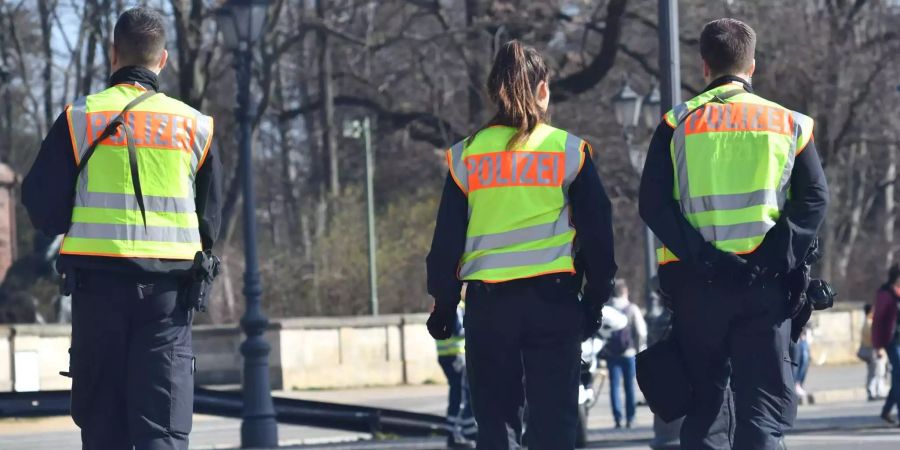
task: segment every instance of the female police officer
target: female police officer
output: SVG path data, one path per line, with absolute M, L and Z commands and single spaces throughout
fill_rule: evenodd
M 514 40 L 502 46 L 496 58 L 487 83 L 488 92 L 498 111 L 486 126 L 447 151 L 449 170 L 438 215 L 431 251 L 427 258 L 429 291 L 436 301 L 427 327 L 435 339 L 447 339 L 452 333 L 462 282 L 468 282 L 465 322 L 467 365 L 476 420 L 479 428 L 478 449 L 517 449 L 521 433 L 521 412 L 526 398 L 529 406 L 528 423 L 530 449 L 574 449 L 577 409 L 580 342 L 599 328 L 601 306 L 608 298 L 616 267 L 614 259 L 610 204 L 591 160 L 591 150 L 586 141 L 548 124 L 549 74 L 541 55 L 535 50 Z M 581 277 L 576 275 L 576 229 L 578 245 L 579 274 L 585 272 L 587 280 L 580 303 Z

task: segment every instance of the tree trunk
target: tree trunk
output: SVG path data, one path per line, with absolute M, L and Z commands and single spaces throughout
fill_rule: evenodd
M 327 156 L 327 164 L 325 172 L 329 175 L 329 187 L 331 195 L 335 197 L 340 193 L 339 164 L 337 152 L 336 133 L 334 121 L 334 103 L 332 55 L 327 32 L 320 29 L 317 33 L 319 45 L 319 89 L 323 106 L 321 110 L 322 141 L 324 152 Z M 323 0 L 317 0 L 316 6 L 317 14 L 320 20 L 324 20 L 325 16 Z
M 885 258 L 885 267 L 889 267 L 893 264 L 895 248 L 894 246 L 895 224 L 896 221 L 894 195 L 896 183 L 896 171 L 897 157 L 895 145 L 888 145 L 888 164 L 884 187 L 884 196 L 885 218 L 883 232 L 885 243 L 884 247 L 886 251 Z
M 88 33 L 85 58 L 83 68 L 82 77 L 79 81 L 79 86 L 76 91 L 85 97 L 91 93 L 93 77 L 94 77 L 94 64 L 97 44 L 102 34 L 101 26 L 102 28 L 101 14 L 99 14 L 99 7 L 96 0 L 91 0 L 85 4 L 85 18 L 90 22 Z M 103 6 L 108 8 L 109 1 Z
M 205 65 L 199 56 L 202 43 L 202 25 L 205 7 L 203 0 L 170 0 L 173 9 L 178 63 L 178 83 L 180 99 L 192 107 L 202 110 L 203 96 L 202 90 Z
M 45 126 L 41 131 L 48 129 L 52 124 L 54 120 L 53 93 L 53 80 L 52 75 L 53 55 L 51 45 L 52 36 L 51 17 L 52 9 L 55 9 L 55 4 L 51 4 L 51 0 L 39 0 L 38 5 L 41 29 L 41 46 L 43 53 L 44 61 L 44 65 L 42 73 L 43 89 L 44 117 L 44 122 Z
M 851 146 L 851 158 L 846 168 L 848 174 L 847 187 L 848 203 L 851 207 L 847 227 L 846 237 L 841 248 L 837 263 L 838 275 L 842 283 L 846 281 L 849 264 L 854 246 L 858 236 L 865 202 L 865 191 L 864 174 L 857 174 L 856 161 L 860 160 L 865 161 L 867 150 L 865 142 Z
M 484 68 L 478 64 L 480 55 L 479 50 L 482 46 L 479 42 L 479 31 L 473 30 L 466 33 L 466 48 L 468 49 L 467 66 L 467 70 L 469 82 L 468 97 L 469 127 L 475 129 L 482 125 L 482 118 L 484 107 L 481 95 L 482 84 L 482 73 Z M 476 19 L 480 13 L 479 8 L 479 0 L 465 0 L 466 26 L 472 28 Z

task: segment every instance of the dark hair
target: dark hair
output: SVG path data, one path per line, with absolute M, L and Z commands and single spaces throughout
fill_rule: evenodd
M 132 65 L 138 65 L 148 67 L 154 66 L 159 60 L 166 45 L 166 36 L 164 20 L 161 14 L 156 10 L 145 7 L 138 7 L 128 10 L 121 14 L 115 26 L 113 46 L 123 66 Z
M 867 304 L 864 305 L 864 313 L 867 317 L 868 316 L 872 309 L 872 305 L 867 303 Z
M 497 54 L 487 81 L 487 87 L 490 98 L 497 108 L 497 113 L 480 131 L 490 126 L 501 125 L 518 128 L 507 145 L 507 149 L 512 149 L 524 142 L 539 123 L 548 121 L 547 113 L 541 110 L 536 100 L 536 89 L 539 83 L 549 79 L 549 71 L 540 53 L 532 47 L 524 45 L 519 40 L 512 40 L 502 45 Z M 469 139 L 474 139 L 477 132 Z
M 748 71 L 753 64 L 756 42 L 756 33 L 750 26 L 738 20 L 729 18 L 723 18 L 706 23 L 700 35 L 700 51 L 702 59 L 708 64 L 714 75 L 723 75 L 740 73 Z
M 889 268 L 888 275 L 888 280 L 886 284 L 891 285 L 895 284 L 898 278 L 900 278 L 900 267 L 898 264 L 894 264 Z

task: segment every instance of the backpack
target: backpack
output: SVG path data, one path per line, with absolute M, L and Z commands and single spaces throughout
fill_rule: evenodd
M 634 343 L 631 326 L 627 326 L 620 330 L 613 332 L 603 347 L 603 351 L 607 357 L 615 357 L 622 356 L 630 348 L 634 346 Z
M 616 309 L 628 318 L 628 324 L 620 330 L 615 331 L 611 333 L 609 338 L 605 343 L 602 351 L 606 357 L 616 357 L 623 356 L 628 349 L 635 346 L 633 331 L 633 315 L 630 309 L 632 307 L 630 304 L 623 310 Z

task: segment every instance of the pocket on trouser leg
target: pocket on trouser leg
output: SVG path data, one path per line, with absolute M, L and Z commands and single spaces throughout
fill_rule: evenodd
M 70 412 L 75 424 L 81 428 L 85 428 L 88 424 L 90 415 L 91 406 L 94 402 L 94 396 L 97 380 L 97 373 L 94 369 L 96 365 L 92 364 L 87 353 L 70 348 L 69 374 L 72 380 L 70 403 Z
M 188 435 L 192 428 L 193 401 L 194 385 L 195 359 L 193 355 L 188 353 L 176 353 L 173 361 L 171 379 L 171 393 L 170 432 Z

